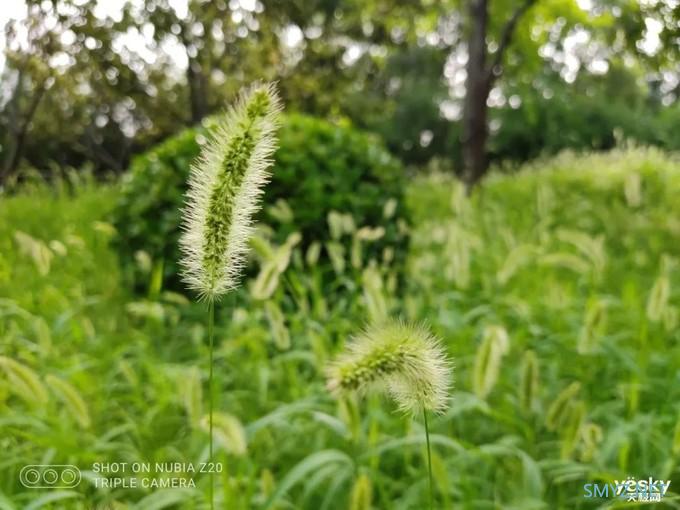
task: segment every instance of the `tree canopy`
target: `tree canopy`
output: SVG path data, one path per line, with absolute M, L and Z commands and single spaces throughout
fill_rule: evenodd
M 283 0 L 269 3 L 259 0 L 133 0 L 112 8 L 109 3 L 74 0 L 27 0 L 25 15 L 7 22 L 0 94 L 0 132 L 3 180 L 16 173 L 22 164 L 48 172 L 71 166 L 93 165 L 97 171 L 119 171 L 127 167 L 130 156 L 222 107 L 242 84 L 257 79 L 278 80 L 287 108 L 333 119 L 344 119 L 383 135 L 390 149 L 408 163 L 423 164 L 435 157 L 462 164 L 463 122 L 471 58 L 470 36 L 477 20 L 467 3 L 458 0 L 413 2 L 404 0 Z M 483 101 L 490 111 L 483 125 L 489 130 L 488 151 L 489 160 L 520 160 L 567 146 L 600 148 L 613 144 L 617 136 L 669 146 L 679 143 L 657 134 L 654 124 L 675 126 L 677 110 L 680 3 L 674 1 L 590 0 L 489 0 L 484 46 L 485 64 L 493 77 Z M 582 106 L 576 114 L 567 107 L 576 100 Z

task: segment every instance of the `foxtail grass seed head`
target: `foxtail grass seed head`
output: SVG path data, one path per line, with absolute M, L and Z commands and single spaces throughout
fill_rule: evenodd
M 252 216 L 259 209 L 262 190 L 269 178 L 268 168 L 272 163 L 271 157 L 276 147 L 275 134 L 279 124 L 281 103 L 274 85 L 256 83 L 240 93 L 237 103 L 225 113 L 199 157 L 192 167 L 183 215 L 183 234 L 180 241 L 184 282 L 204 299 L 213 300 L 236 287 L 251 233 Z
M 74 419 L 84 430 L 91 426 L 91 420 L 88 406 L 84 399 L 74 386 L 63 380 L 52 375 L 46 375 L 45 381 L 54 394 L 63 402 L 66 408 Z
M 4 356 L 0 356 L 0 376 L 5 375 L 7 379 L 7 388 L 27 403 L 33 407 L 40 407 L 45 405 L 49 399 L 49 395 L 47 389 L 43 384 L 40 377 L 34 370 L 27 366 L 10 358 Z
M 633 172 L 626 175 L 624 183 L 624 193 L 626 201 L 629 207 L 636 208 L 640 206 L 642 202 L 642 180 L 640 174 L 636 172 Z
M 370 510 L 372 507 L 372 496 L 373 490 L 371 480 L 366 474 L 362 474 L 356 479 L 350 495 L 350 503 L 349 510 Z
M 400 321 L 393 321 L 369 328 L 351 340 L 345 351 L 327 369 L 328 387 L 331 392 L 338 394 L 355 391 L 364 394 L 371 391 L 386 392 L 396 401 L 402 411 L 417 416 L 424 410 L 439 412 L 446 410 L 452 379 L 452 367 L 439 340 L 423 326 L 405 323 Z
M 596 453 L 598 444 L 603 440 L 603 433 L 601 427 L 593 423 L 585 423 L 581 429 L 582 448 L 581 459 L 584 462 L 588 462 L 592 461 Z
M 223 448 L 225 452 L 234 456 L 241 457 L 247 455 L 247 442 L 245 430 L 240 420 L 231 414 L 223 413 L 215 413 L 213 417 L 214 425 L 213 434 L 217 443 Z M 210 431 L 210 416 L 206 415 L 200 421 L 200 427 L 207 432 Z
M 673 440 L 672 445 L 672 453 L 676 456 L 680 455 L 680 418 L 679 416 L 674 428 Z
M 585 403 L 582 401 L 577 401 L 572 405 L 564 427 L 561 432 L 561 443 L 560 447 L 562 460 L 569 459 L 573 454 L 582 435 L 582 430 L 584 419 L 586 414 Z
M 667 274 L 660 274 L 656 280 L 651 290 L 647 301 L 646 310 L 646 315 L 649 321 L 653 322 L 657 322 L 662 320 L 665 314 L 668 304 L 670 293 L 670 280 Z
M 497 382 L 500 373 L 502 358 L 509 352 L 509 338 L 506 330 L 501 326 L 492 326 L 485 327 L 480 345 L 476 352 L 473 370 L 473 389 L 476 395 L 482 399 L 486 399 Z
M 562 427 L 567 421 L 571 411 L 577 401 L 577 395 L 579 394 L 581 386 L 579 382 L 574 382 L 565 388 L 557 395 L 548 409 L 546 416 L 546 426 L 550 431 L 554 431 Z
M 539 366 L 538 359 L 534 351 L 528 349 L 523 356 L 520 371 L 520 393 L 519 397 L 520 407 L 524 413 L 529 413 L 537 407 L 539 380 Z
M 582 256 L 589 260 L 596 274 L 599 275 L 603 272 L 607 263 L 607 256 L 605 244 L 605 237 L 601 235 L 596 237 L 590 235 L 584 232 L 564 229 L 559 229 L 556 233 L 556 237 L 563 242 L 572 245 L 580 252 Z
M 594 352 L 599 339 L 601 338 L 605 331 L 607 319 L 607 314 L 606 303 L 599 299 L 591 299 L 588 304 L 586 310 L 584 323 L 582 327 L 577 345 L 577 352 L 580 354 L 588 354 Z

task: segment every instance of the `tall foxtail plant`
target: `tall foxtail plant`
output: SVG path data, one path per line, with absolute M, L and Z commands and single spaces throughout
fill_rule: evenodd
M 192 166 L 183 214 L 183 232 L 180 239 L 182 276 L 187 286 L 197 292 L 200 299 L 208 303 L 209 364 L 209 461 L 213 456 L 213 348 L 215 303 L 225 294 L 237 287 L 248 245 L 253 217 L 259 208 L 263 187 L 269 180 L 268 168 L 273 164 L 271 157 L 276 147 L 276 133 L 279 123 L 281 104 L 275 85 L 256 83 L 241 91 L 235 104 L 223 115 L 197 160 Z M 214 509 L 214 478 L 210 474 L 210 507 Z
M 424 421 L 428 463 L 430 509 L 433 501 L 433 490 L 428 412 L 440 413 L 447 409 L 452 378 L 452 366 L 439 339 L 423 326 L 394 321 L 369 328 L 351 340 L 344 351 L 327 369 L 328 389 L 336 395 L 353 391 L 363 394 L 374 391 L 387 393 L 394 399 L 402 411 L 413 416 L 422 414 Z

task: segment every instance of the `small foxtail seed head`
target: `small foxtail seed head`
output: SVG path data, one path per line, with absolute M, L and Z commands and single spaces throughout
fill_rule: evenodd
M 369 328 L 351 340 L 344 353 L 328 366 L 327 371 L 328 382 L 327 386 L 330 391 L 337 394 L 355 391 L 362 393 L 373 391 L 386 392 L 396 401 L 402 411 L 415 415 L 419 414 L 424 410 L 443 412 L 447 407 L 450 387 L 452 383 L 452 367 L 439 340 L 423 326 L 394 321 Z
M 183 233 L 180 239 L 180 246 L 183 256 L 180 262 L 183 268 L 183 279 L 188 286 L 198 292 L 201 298 L 213 300 L 237 286 L 251 231 L 252 216 L 258 210 L 263 187 L 269 180 L 268 168 L 272 163 L 271 157 L 276 147 L 276 136 L 281 108 L 281 103 L 274 85 L 256 83 L 246 89 L 242 90 L 236 103 L 223 115 L 197 160 L 192 166 L 183 218 Z

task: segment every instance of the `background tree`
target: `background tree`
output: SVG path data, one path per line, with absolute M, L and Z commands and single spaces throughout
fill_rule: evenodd
M 97 171 L 123 171 L 132 155 L 222 107 L 242 84 L 256 79 L 277 80 L 287 107 L 381 133 L 393 152 L 414 168 L 438 157 L 474 187 L 492 162 L 520 160 L 564 148 L 606 148 L 624 137 L 674 148 L 674 138 L 653 127 L 660 124 L 673 128 L 677 122 L 678 54 L 676 46 L 678 10 L 667 2 L 622 2 L 615 0 L 476 0 L 472 1 L 340 0 L 220 1 L 188 0 L 186 6 L 167 0 L 140 0 L 102 9 L 104 3 L 69 0 L 27 1 L 27 16 L 7 24 L 3 84 L 0 90 L 0 180 L 17 173 L 22 163 L 46 174 L 70 166 L 90 165 Z M 574 101 L 582 105 L 580 116 L 567 106 Z
M 5 97 L 0 121 L 4 129 L 3 159 L 0 171 L 0 182 L 16 169 L 22 154 L 30 125 L 46 91 L 54 82 L 51 69 L 46 63 L 55 55 L 60 45 L 53 33 L 46 29 L 46 17 L 43 11 L 34 7 L 30 10 L 32 14 L 22 26 L 21 33 L 18 26 L 10 23 L 5 28 L 5 50 L 6 67 L 2 77 L 8 88 L 4 89 Z M 20 42 L 22 35 L 24 40 Z
M 508 47 L 511 42 L 519 20 L 524 14 L 537 0 L 525 0 L 516 7 L 503 27 L 499 38 L 493 43 L 495 50 L 490 59 L 488 45 L 489 33 L 489 0 L 471 0 L 469 8 L 470 27 L 469 25 L 467 76 L 463 118 L 463 149 L 464 171 L 462 176 L 468 190 L 483 176 L 488 164 L 486 155 L 487 135 L 487 100 L 494 81 L 501 75 L 503 58 Z
M 167 59 L 148 61 L 126 47 L 125 40 L 140 34 L 135 19 L 123 11 L 116 19 L 96 12 L 92 2 L 73 2 L 69 0 L 55 0 L 51 2 L 28 1 L 27 18 L 11 21 L 5 30 L 11 34 L 28 34 L 28 36 L 7 38 L 7 60 L 3 73 L 8 81 L 17 84 L 11 92 L 3 89 L 1 126 L 6 142 L 4 147 L 5 177 L 15 170 L 21 158 L 27 156 L 30 164 L 44 169 L 53 161 L 61 165 L 81 165 L 87 161 L 103 168 L 118 170 L 125 168 L 129 155 L 158 137 L 159 132 L 171 132 L 178 127 L 174 116 L 178 109 L 175 86 Z M 23 144 L 13 143 L 16 112 L 19 108 L 30 115 L 23 114 L 26 135 Z

